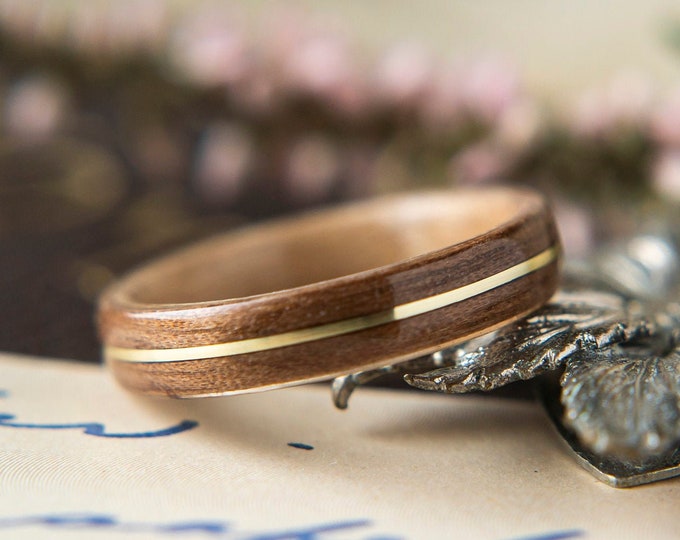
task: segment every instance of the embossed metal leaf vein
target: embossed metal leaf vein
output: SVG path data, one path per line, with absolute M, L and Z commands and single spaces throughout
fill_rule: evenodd
M 521 379 L 529 379 L 544 372 L 559 368 L 578 351 L 603 347 L 648 334 L 648 328 L 636 304 L 628 301 L 618 295 L 594 290 L 561 291 L 551 302 L 528 317 L 509 325 L 498 332 L 489 343 L 469 352 L 452 349 L 447 353 L 456 360 L 451 365 L 420 374 L 408 374 L 404 378 L 410 385 L 423 389 L 452 393 L 463 393 L 478 390 L 490 390 Z
M 680 445 L 680 351 L 677 347 L 664 354 L 656 353 L 647 346 L 613 347 L 603 351 L 585 351 L 569 360 L 562 378 L 562 401 L 564 408 L 564 422 L 574 430 L 581 441 L 598 453 L 639 458 L 651 455 L 657 455 Z

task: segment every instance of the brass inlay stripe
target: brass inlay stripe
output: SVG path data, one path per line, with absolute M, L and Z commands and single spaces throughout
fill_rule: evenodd
M 369 315 L 351 318 L 336 322 L 283 333 L 231 342 L 181 348 L 163 349 L 138 349 L 109 346 L 104 347 L 105 358 L 127 362 L 146 363 L 188 361 L 238 355 L 269 350 L 342 335 L 425 314 L 471 298 L 521 278 L 552 263 L 558 257 L 558 249 L 553 246 L 533 257 L 498 273 L 480 280 L 443 293 L 396 306 L 392 309 Z

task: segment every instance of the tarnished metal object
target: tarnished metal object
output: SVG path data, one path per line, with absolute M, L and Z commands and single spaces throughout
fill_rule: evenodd
M 538 394 L 557 432 L 561 437 L 565 446 L 572 454 L 578 464 L 602 482 L 612 487 L 623 488 L 632 487 L 675 477 L 680 475 L 680 449 L 662 454 L 649 456 L 645 458 L 619 457 L 594 452 L 580 441 L 573 431 L 563 424 L 564 410 L 560 402 L 559 382 L 542 379 L 537 386 Z
M 406 375 L 405 380 L 411 385 L 422 389 L 454 393 L 491 390 L 519 380 L 526 380 L 561 367 L 571 358 L 583 350 L 604 347 L 649 334 L 649 330 L 638 305 L 615 294 L 588 289 L 573 291 L 563 291 L 557 294 L 551 302 L 528 317 L 501 329 L 485 344 L 470 351 L 467 345 L 442 352 L 446 356 L 456 357 L 458 361 L 442 368 L 424 373 Z
M 680 344 L 676 344 L 668 351 L 655 350 L 654 346 L 641 344 L 634 346 L 616 346 L 601 350 L 582 351 L 568 362 L 561 380 L 562 390 L 561 399 L 564 409 L 563 422 L 573 430 L 584 444 L 596 453 L 624 457 L 643 458 L 668 452 L 680 443 Z
M 413 371 L 419 371 L 435 369 L 444 365 L 451 360 L 444 355 L 442 351 L 428 356 L 397 364 L 385 366 L 380 368 L 359 372 L 335 378 L 332 383 L 332 396 L 334 405 L 340 409 L 347 409 L 349 398 L 355 389 L 372 381 L 387 375 L 404 375 Z

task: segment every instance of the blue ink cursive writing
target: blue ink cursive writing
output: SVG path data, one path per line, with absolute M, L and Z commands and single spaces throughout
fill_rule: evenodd
M 274 531 L 263 533 L 239 533 L 232 530 L 228 522 L 222 521 L 192 521 L 169 523 L 129 522 L 121 521 L 114 516 L 105 514 L 85 513 L 81 514 L 50 514 L 0 519 L 0 528 L 14 528 L 34 526 L 63 529 L 92 529 L 126 533 L 144 533 L 168 534 L 201 533 L 209 536 L 242 540 L 320 540 L 324 534 L 371 526 L 371 522 L 367 520 L 354 520 L 323 524 L 286 530 Z
M 113 439 L 147 439 L 153 437 L 165 437 L 195 428 L 199 424 L 194 420 L 183 420 L 178 424 L 165 429 L 161 429 L 154 431 L 142 431 L 135 433 L 106 433 L 106 427 L 98 422 L 87 422 L 72 424 L 40 424 L 24 422 L 15 422 L 16 415 L 0 413 L 0 427 L 8 427 L 30 429 L 81 429 L 85 435 L 91 435 L 95 437 L 107 437 Z M 0 389 L 0 399 L 8 396 L 7 390 Z
M 0 414 L 0 427 L 5 427 L 35 429 L 53 430 L 72 429 L 80 429 L 85 434 L 99 437 L 112 438 L 148 438 L 169 436 L 183 432 L 194 428 L 198 426 L 198 422 L 190 420 L 185 420 L 175 425 L 165 429 L 153 431 L 125 433 L 106 433 L 104 424 L 98 423 L 78 423 L 56 424 L 28 423 L 15 422 L 15 416 L 10 414 Z
M 239 540 L 321 540 L 326 537 L 326 533 L 373 527 L 372 521 L 362 519 L 334 522 L 297 528 L 259 533 L 235 531 L 228 521 L 202 521 L 196 520 L 166 523 L 123 521 L 110 514 L 84 513 L 56 513 L 20 517 L 0 518 L 0 529 L 11 529 L 25 527 L 41 527 L 66 530 L 86 529 L 124 533 L 147 533 L 163 535 L 190 534 L 201 534 L 216 538 Z M 517 538 L 514 540 L 565 540 L 585 536 L 585 531 L 574 529 L 539 534 Z M 373 535 L 365 538 L 372 540 L 401 540 L 397 537 Z
M 192 429 L 198 426 L 198 422 L 191 420 L 184 420 L 176 425 L 160 430 L 143 432 L 123 433 L 106 433 L 104 425 L 96 422 L 55 424 L 39 423 L 26 423 L 14 421 L 17 416 L 10 414 L 0 413 L 0 427 L 52 430 L 75 429 L 80 429 L 85 434 L 99 437 L 112 438 L 144 438 L 163 437 L 178 434 Z M 8 392 L 4 389 L 0 389 L 0 398 L 4 398 L 8 396 Z
M 0 414 L 0 427 L 7 427 L 33 429 L 81 429 L 85 435 L 92 435 L 96 437 L 107 437 L 115 439 L 147 439 L 153 437 L 165 437 L 195 428 L 199 423 L 193 420 L 184 420 L 178 424 L 165 429 L 160 429 L 156 431 L 140 431 L 136 433 L 106 433 L 106 429 L 103 424 L 95 422 L 88 422 L 80 424 L 37 424 L 18 422 L 13 422 L 15 417 L 11 414 Z
M 581 537 L 585 536 L 585 531 L 576 529 L 571 530 L 558 531 L 523 537 L 516 538 L 513 540 L 564 540 Z

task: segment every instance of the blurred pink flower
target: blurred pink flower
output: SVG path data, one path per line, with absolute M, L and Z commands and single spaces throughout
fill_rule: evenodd
M 658 142 L 669 146 L 680 147 L 680 89 L 676 89 L 654 112 L 651 121 L 650 129 L 652 138 Z
M 317 36 L 308 38 L 301 42 L 291 51 L 291 56 L 287 59 L 286 72 L 291 87 L 312 93 L 321 93 L 342 82 L 349 71 L 349 61 L 345 44 L 333 37 L 327 36 Z
M 504 147 L 513 151 L 521 151 L 526 149 L 537 139 L 542 128 L 542 121 L 541 112 L 535 103 L 527 99 L 520 99 L 508 107 L 501 115 L 496 126 L 494 134 L 494 140 Z
M 377 97 L 394 104 L 402 104 L 411 103 L 422 97 L 430 86 L 433 73 L 432 60 L 423 47 L 412 43 L 402 43 L 389 50 L 379 62 L 376 67 L 375 74 L 375 90 Z
M 192 16 L 182 19 L 170 39 L 169 60 L 179 76 L 192 82 L 209 86 L 234 83 L 240 80 L 246 75 L 250 62 L 248 46 L 242 25 L 235 14 L 230 16 L 224 11 L 213 8 L 203 9 Z
M 499 59 L 488 57 L 490 58 L 481 58 L 465 64 L 462 68 L 461 81 L 461 88 L 462 98 L 466 108 L 472 115 L 490 123 L 496 121 L 510 105 L 516 101 L 520 95 L 520 86 L 517 72 L 508 63 Z
M 277 102 L 277 97 L 280 93 L 280 88 L 278 88 L 272 75 L 261 70 L 251 71 L 249 78 L 245 78 L 234 85 L 232 95 L 239 109 L 259 115 L 265 115 L 271 113 Z
M 289 154 L 286 180 L 289 197 L 295 202 L 305 204 L 320 201 L 328 195 L 338 175 L 340 168 L 340 157 L 336 148 L 331 142 L 322 135 L 309 135 L 295 143 Z
M 64 118 L 68 99 L 64 88 L 54 80 L 42 75 L 34 75 L 20 80 L 11 86 L 5 99 L 4 106 L 5 127 L 10 135 L 26 139 L 38 139 L 50 136 L 59 128 Z
M 628 129 L 633 128 L 646 129 L 652 111 L 655 95 L 653 87 L 648 79 L 640 75 L 632 74 L 624 74 L 614 79 L 607 85 L 603 87 L 586 91 L 577 103 L 570 120 L 573 130 L 579 135 L 596 138 L 605 137 L 621 129 Z
M 477 184 L 500 179 L 506 172 L 508 168 L 509 162 L 507 155 L 500 149 L 486 142 L 482 142 L 465 148 L 451 159 L 448 169 L 449 175 L 455 183 L 466 184 Z
M 273 3 L 268 8 L 263 10 L 259 24 L 255 28 L 255 41 L 258 47 L 258 55 L 263 58 L 266 65 L 271 68 L 280 67 L 298 45 L 313 34 L 311 17 L 309 13 L 298 6 L 285 5 Z
M 5 30 L 11 33 L 13 37 L 30 42 L 35 38 L 36 28 L 36 20 L 45 2 L 38 0 L 0 0 L 0 22 Z
M 69 19 L 68 24 L 66 37 L 67 43 L 80 54 L 85 54 L 89 56 L 96 56 L 100 54 L 105 47 L 105 35 L 104 28 L 105 18 L 101 7 L 93 3 L 84 3 L 74 10 Z
M 166 37 L 166 30 L 168 26 L 169 6 L 162 0 L 119 0 L 108 6 L 106 30 L 110 53 L 138 53 L 143 52 L 150 53 L 159 51 Z
M 594 224 L 592 216 L 581 206 L 575 205 L 564 200 L 558 200 L 553 203 L 553 209 L 561 238 L 564 251 L 567 258 L 575 257 L 573 258 L 585 257 L 591 252 L 595 245 L 595 241 Z
M 323 99 L 330 108 L 338 109 L 342 113 L 355 114 L 363 108 L 365 97 L 360 88 L 360 79 L 351 60 L 348 43 L 341 37 L 332 33 L 307 36 L 292 45 L 289 56 L 283 59 L 282 74 L 286 87 L 298 93 L 311 95 Z
M 43 1 L 36 7 L 35 18 L 33 22 L 33 38 L 39 40 L 52 46 L 59 46 L 63 40 L 67 32 L 69 15 L 60 3 L 47 3 Z M 23 37 L 29 37 L 28 35 Z
M 460 66 L 456 65 L 450 65 L 438 70 L 434 73 L 430 86 L 420 105 L 421 116 L 424 123 L 430 129 L 439 130 L 454 129 L 462 119 L 464 98 L 462 88 Z
M 670 199 L 676 202 L 680 202 L 680 151 L 674 150 L 668 150 L 659 155 L 653 165 L 652 172 L 652 184 L 655 191 L 662 197 Z
M 211 126 L 205 133 L 201 142 L 196 159 L 194 177 L 197 192 L 208 203 L 215 204 L 229 204 L 240 194 L 254 156 L 254 147 L 252 139 L 246 130 L 238 125 L 230 123 L 219 123 Z

